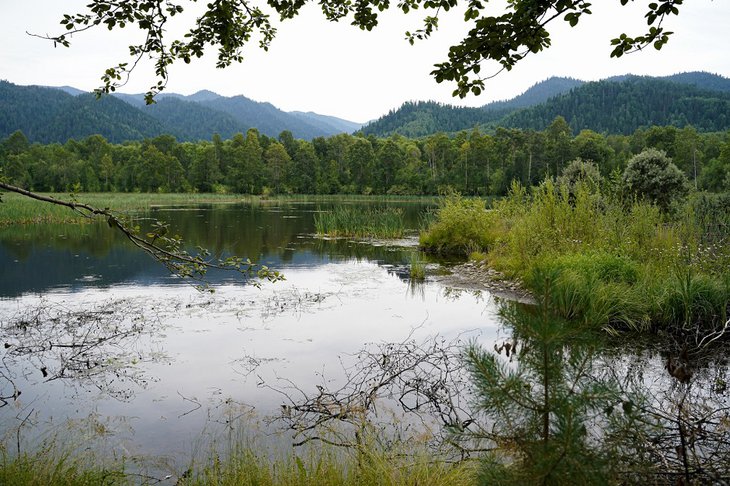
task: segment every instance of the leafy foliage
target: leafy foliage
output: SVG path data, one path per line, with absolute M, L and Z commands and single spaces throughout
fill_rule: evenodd
M 529 187 L 563 172 L 575 160 L 592 161 L 601 176 L 590 175 L 594 189 L 602 179 L 612 195 L 628 194 L 620 176 L 628 161 L 647 147 L 666 151 L 684 174 L 694 180 L 697 188 L 718 192 L 730 189 L 730 143 L 725 134 L 696 132 L 693 128 L 655 127 L 637 131 L 630 136 L 603 135 L 585 130 L 573 137 L 565 120 L 558 117 L 542 132 L 498 129 L 491 135 L 478 130 L 463 131 L 451 136 L 441 133 L 419 139 L 410 139 L 397 135 L 384 139 L 343 134 L 308 141 L 295 139 L 291 132 L 282 132 L 276 141 L 252 128 L 227 140 L 215 134 L 210 141 L 180 142 L 173 136 L 166 135 L 120 144 L 110 144 L 104 136 L 95 135 L 61 144 L 39 145 L 18 130 L 0 142 L 0 168 L 9 183 L 37 191 L 56 192 L 230 192 L 246 194 L 278 193 L 319 194 L 349 194 L 428 195 L 454 191 L 469 196 L 501 196 L 507 193 L 513 180 Z M 568 194 L 576 192 L 569 181 Z M 163 106 L 163 99 L 154 109 Z
M 218 68 L 242 61 L 244 48 L 255 37 L 260 48 L 267 50 L 276 33 L 270 21 L 270 14 L 246 0 L 217 0 L 211 3 L 195 21 L 183 38 L 170 41 L 164 28 L 169 19 L 184 12 L 184 5 L 163 0 L 133 0 L 120 3 L 112 0 L 93 0 L 82 12 L 64 15 L 61 24 L 67 32 L 54 36 L 42 36 L 67 48 L 73 35 L 98 26 L 111 30 L 135 24 L 146 34 L 144 43 L 129 46 L 132 63 L 124 62 L 105 70 L 98 93 L 110 93 L 125 83 L 141 58 L 147 56 L 153 59 L 155 73 L 158 79 L 145 96 L 147 103 L 152 103 L 155 95 L 165 89 L 170 65 L 180 61 L 187 63 L 202 56 L 207 49 L 216 49 Z M 591 14 L 590 4 L 584 0 L 554 0 L 537 2 L 522 0 L 509 1 L 501 14 L 489 15 L 480 0 L 465 1 L 464 20 L 471 28 L 463 40 L 449 49 L 448 59 L 438 64 L 432 74 L 437 82 L 452 81 L 457 85 L 454 94 L 463 97 L 470 93 L 478 95 L 483 91 L 485 78 L 481 74 L 482 62 L 495 61 L 504 70 L 509 70 L 530 53 L 537 53 L 552 45 L 548 25 L 557 19 L 565 20 L 572 27 L 578 24 L 582 16 Z M 645 16 L 649 29 L 647 33 L 632 37 L 622 34 L 610 42 L 614 47 L 611 56 L 616 57 L 650 46 L 660 50 L 672 34 L 662 26 L 667 16 L 678 15 L 682 0 L 658 0 L 649 5 Z M 378 24 L 378 14 L 389 7 L 391 3 L 374 0 L 347 2 L 340 0 L 325 0 L 319 3 L 326 19 L 336 21 L 347 18 L 353 25 L 369 31 Z M 420 8 L 427 12 L 422 27 L 412 32 L 405 32 L 410 43 L 429 38 L 438 27 L 439 17 L 458 5 L 457 0 L 406 0 L 396 5 L 404 14 Z M 269 0 L 268 5 L 283 21 L 297 15 L 307 2 L 303 0 Z M 623 6 L 629 0 L 621 0 Z
M 623 175 L 623 180 L 629 192 L 634 195 L 656 204 L 667 212 L 672 202 L 682 199 L 688 192 L 686 177 L 671 161 L 664 152 L 654 149 L 647 149 L 630 159 Z
M 577 185 L 582 184 L 587 185 L 590 189 L 594 190 L 598 189 L 601 185 L 603 178 L 600 173 L 598 166 L 591 161 L 587 161 L 577 158 L 564 167 L 560 177 L 557 179 L 558 185 L 562 185 L 567 187 L 570 193 L 575 193 Z

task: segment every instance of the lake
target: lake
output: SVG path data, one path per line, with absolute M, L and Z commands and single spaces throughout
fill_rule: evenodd
M 373 417 L 420 434 L 418 427 L 441 429 L 444 423 L 467 424 L 470 394 L 458 358 L 464 344 L 475 341 L 488 350 L 499 349 L 505 369 L 517 369 L 519 361 L 501 346 L 507 342 L 520 344 L 524 357 L 540 351 L 540 340 L 523 338 L 502 323 L 499 313 L 501 302 L 488 292 L 451 287 L 441 276 L 454 264 L 417 254 L 417 233 L 432 205 L 421 200 L 386 203 L 401 209 L 408 232 L 398 241 L 317 237 L 313 215 L 345 203 L 363 211 L 386 202 L 284 200 L 238 204 L 156 208 L 136 220 L 143 227 L 156 218 L 170 222 L 171 232 L 183 235 L 189 247 L 203 246 L 217 256 L 237 255 L 283 272 L 286 280 L 257 287 L 233 272 L 212 271 L 206 276 L 214 292 L 203 292 L 175 276 L 103 223 L 79 225 L 31 225 L 0 228 L 0 354 L 0 425 L 6 444 L 28 450 L 50 437 L 71 438 L 77 446 L 115 457 L 155 459 L 157 472 L 184 470 L 191 460 L 230 438 L 254 437 L 270 451 L 282 451 L 303 436 L 291 433 L 292 410 L 302 403 L 306 420 L 349 413 L 378 385 L 377 371 L 390 368 L 394 359 L 404 372 L 392 387 L 379 387 Z M 667 470 L 677 471 L 683 466 L 679 437 L 687 438 L 699 463 L 723 469 L 729 445 L 726 432 L 730 422 L 726 346 L 691 349 L 690 378 L 666 372 L 688 353 L 666 336 L 651 336 L 647 339 L 601 340 L 600 351 L 579 367 L 581 387 L 604 382 L 620 389 L 620 397 L 586 419 L 590 440 L 600 442 L 612 414 L 640 406 L 653 435 L 632 437 L 628 445 L 662 458 Z M 399 400 L 411 407 L 426 395 L 416 393 L 427 384 L 432 395 L 455 407 L 420 423 L 398 414 Z M 571 368 L 583 349 L 569 343 L 551 357 Z M 427 263 L 426 281 L 413 281 L 408 277 L 414 255 Z M 539 383 L 539 376 L 528 370 L 525 376 Z M 565 371 L 565 387 L 570 383 L 570 371 Z
M 318 238 L 314 233 L 314 214 L 340 204 L 368 205 L 362 203 L 293 201 L 156 209 L 145 217 L 163 219 L 192 246 L 200 245 L 219 255 L 236 254 L 283 272 L 286 280 L 256 288 L 231 272 L 212 272 L 207 276 L 215 293 L 202 292 L 176 277 L 102 223 L 82 225 L 42 225 L 5 228 L 0 231 L 0 314 L 5 355 L 0 377 L 5 406 L 0 408 L 3 430 L 14 431 L 22 422 L 24 438 L 42 437 L 49 430 L 93 430 L 111 450 L 129 455 L 153 455 L 185 461 L 204 435 L 224 431 L 235 418 L 245 417 L 266 435 L 275 431 L 264 419 L 286 402 L 285 394 L 312 393 L 320 386 L 334 387 L 357 362 L 359 351 L 384 343 L 419 342 L 437 337 L 449 340 L 477 339 L 490 346 L 501 335 L 496 303 L 489 293 L 454 289 L 432 281 L 414 283 L 409 280 L 409 266 L 417 244 L 417 229 L 430 205 L 420 202 L 388 203 L 402 208 L 408 236 L 395 242 Z M 448 263 L 428 263 L 429 274 L 444 270 Z

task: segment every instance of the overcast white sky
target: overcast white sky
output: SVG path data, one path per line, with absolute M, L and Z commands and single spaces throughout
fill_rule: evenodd
M 551 76 L 568 76 L 586 80 L 595 80 L 618 74 L 664 75 L 687 71 L 707 71 L 730 77 L 730 3 L 726 0 L 693 0 L 685 3 L 679 16 L 670 18 L 665 25 L 676 34 L 661 52 L 651 50 L 610 60 L 610 39 L 624 32 L 630 35 L 642 34 L 646 28 L 643 16 L 648 0 L 635 0 L 631 6 L 621 7 L 619 0 L 597 0 L 593 7 L 594 15 L 584 18 L 576 28 L 570 29 L 564 21 L 557 21 L 550 27 L 554 46 L 542 53 L 529 57 L 510 72 L 505 72 L 488 82 L 485 94 L 461 100 L 450 96 L 455 86 L 447 83 L 437 84 L 429 74 L 435 63 L 445 60 L 450 45 L 458 42 L 470 28 L 457 11 L 442 16 L 440 29 L 431 39 L 411 46 L 404 39 L 405 31 L 419 28 L 424 11 L 416 11 L 406 16 L 396 11 L 383 13 L 379 26 L 371 32 L 363 32 L 345 22 L 333 23 L 325 21 L 315 5 L 309 5 L 300 16 L 279 26 L 279 33 L 268 53 L 261 51 L 252 43 L 243 64 L 220 70 L 213 68 L 213 57 L 173 68 L 167 91 L 188 95 L 205 88 L 227 96 L 242 94 L 257 101 L 267 101 L 284 110 L 313 111 L 360 122 L 374 119 L 410 100 L 433 100 L 460 105 L 481 106 L 491 101 L 511 98 L 523 92 L 532 85 Z M 53 47 L 51 43 L 28 35 L 26 31 L 41 34 L 58 34 L 61 14 L 81 11 L 88 0 L 0 0 L 0 18 L 4 19 L 0 45 L 0 79 L 23 85 L 73 86 L 87 91 L 95 88 L 104 69 L 127 59 L 128 44 L 140 41 L 140 31 L 133 28 L 111 33 L 102 29 L 76 36 L 70 49 Z M 156 81 L 149 66 L 141 65 L 122 92 L 136 93 L 145 91 Z M 504 1 L 491 1 L 486 7 L 497 12 Z M 171 34 L 183 27 L 172 25 Z M 481 73 L 492 72 L 486 64 Z M 186 7 L 189 1 L 179 0 Z

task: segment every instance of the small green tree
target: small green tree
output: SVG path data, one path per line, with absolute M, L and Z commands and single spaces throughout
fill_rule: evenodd
M 537 305 L 504 304 L 501 314 L 506 324 L 513 332 L 513 337 L 493 352 L 473 343 L 465 350 L 465 358 L 476 392 L 476 407 L 485 415 L 489 425 L 464 436 L 488 441 L 490 451 L 482 459 L 479 485 L 509 484 L 520 485 L 609 484 L 617 477 L 628 431 L 639 427 L 635 413 L 640 397 L 631 397 L 624 393 L 609 374 L 602 374 L 597 356 L 598 340 L 591 330 L 593 317 L 587 313 L 578 319 L 567 319 L 560 317 L 577 297 L 570 286 L 561 281 L 560 272 L 546 271 L 538 278 Z
M 558 185 L 565 185 L 571 194 L 575 194 L 575 188 L 577 184 L 582 183 L 593 192 L 599 189 L 603 179 L 597 165 L 591 161 L 585 161 L 580 158 L 577 158 L 569 163 L 562 171 L 561 175 L 558 179 Z
M 684 198 L 688 193 L 688 186 L 686 177 L 663 151 L 652 149 L 646 149 L 639 154 L 630 159 L 623 175 L 623 181 L 629 194 L 649 201 L 659 206 L 662 210 L 667 211 L 673 202 Z

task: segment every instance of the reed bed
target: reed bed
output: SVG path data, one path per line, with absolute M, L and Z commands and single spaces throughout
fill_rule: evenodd
M 405 229 L 403 218 L 403 210 L 399 208 L 374 208 L 366 210 L 347 206 L 339 206 L 333 210 L 320 212 L 315 214 L 315 227 L 318 235 L 334 237 L 375 238 L 393 239 L 404 237 Z
M 184 194 L 90 193 L 72 195 L 61 193 L 42 194 L 64 201 L 74 201 L 100 208 L 110 208 L 116 211 L 125 212 L 139 212 L 162 206 L 177 206 L 207 204 L 226 204 L 244 202 L 259 201 L 258 197 L 229 195 L 207 194 Z M 17 224 L 58 223 L 83 223 L 91 220 L 68 208 L 39 201 L 15 193 L 4 193 L 0 205 L 0 226 Z

